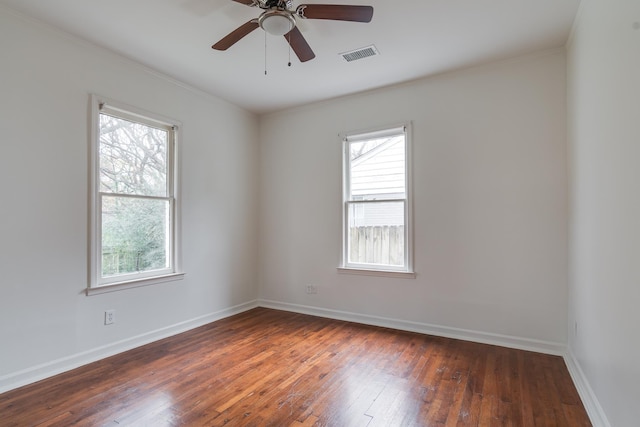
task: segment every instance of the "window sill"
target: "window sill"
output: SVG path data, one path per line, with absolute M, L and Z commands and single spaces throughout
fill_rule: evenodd
M 338 267 L 337 269 L 339 273 L 344 274 L 364 275 L 368 276 L 389 277 L 408 279 L 416 279 L 416 272 L 391 271 L 387 270 L 381 270 L 363 269 L 342 267 Z
M 88 287 L 86 290 L 86 296 L 97 295 L 112 292 L 128 289 L 152 285 L 162 283 L 180 280 L 184 279 L 185 273 L 173 273 L 165 275 L 129 281 L 112 283 L 94 287 Z

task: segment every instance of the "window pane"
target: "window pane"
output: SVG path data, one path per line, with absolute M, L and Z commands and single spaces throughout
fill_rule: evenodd
M 405 209 L 405 202 L 370 202 L 362 203 L 354 202 L 349 204 L 348 221 L 348 262 L 362 264 L 378 264 L 398 266 L 404 266 L 405 235 L 404 231 Z
M 168 131 L 114 117 L 106 114 L 100 114 L 100 142 L 99 146 L 100 166 L 100 192 L 113 193 L 158 196 L 167 196 L 167 159 Z
M 166 200 L 141 199 L 126 197 L 102 196 L 102 277 L 169 268 L 168 248 L 170 203 Z
M 372 200 L 405 198 L 406 193 L 405 182 L 405 146 L 404 135 L 354 142 L 350 142 L 350 200 Z

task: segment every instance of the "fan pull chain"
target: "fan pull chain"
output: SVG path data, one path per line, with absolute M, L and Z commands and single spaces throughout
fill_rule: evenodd
M 264 70 L 265 77 L 267 74 L 267 35 L 266 31 L 264 31 L 265 39 L 265 50 L 264 48 L 265 54 L 264 61 L 265 67 L 265 72 Z
M 288 35 L 289 53 L 289 58 L 288 65 L 290 68 L 292 64 L 291 61 L 291 32 L 289 32 Z

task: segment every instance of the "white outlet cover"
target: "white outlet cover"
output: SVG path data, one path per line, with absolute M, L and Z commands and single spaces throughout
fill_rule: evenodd
M 104 323 L 105 325 L 109 325 L 115 323 L 115 310 L 108 310 L 106 311 L 105 312 Z

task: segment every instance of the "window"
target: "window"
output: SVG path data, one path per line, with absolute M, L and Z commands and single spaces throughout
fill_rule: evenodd
M 139 286 L 180 277 L 178 250 L 178 215 L 176 153 L 178 126 L 176 122 L 117 103 L 93 96 L 93 123 L 91 147 L 92 156 L 91 275 L 89 290 L 108 286 L 112 291 L 115 285 L 122 287 Z
M 341 271 L 412 273 L 411 255 L 410 187 L 408 126 L 401 126 L 393 128 L 364 133 L 348 134 L 343 138 L 344 150 L 343 197 L 343 250 Z

